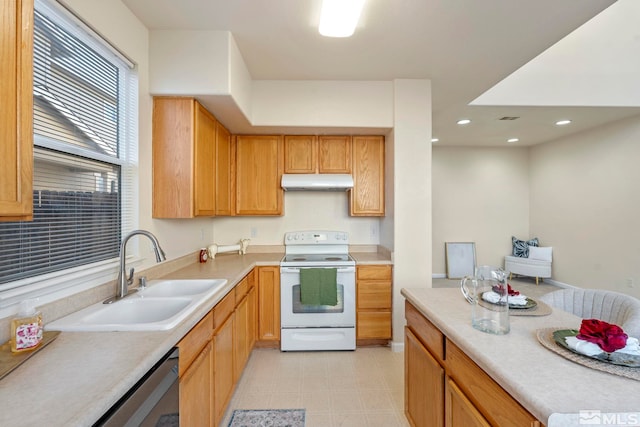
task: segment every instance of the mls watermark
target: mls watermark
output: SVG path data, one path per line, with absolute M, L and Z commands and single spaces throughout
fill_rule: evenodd
M 599 410 L 581 410 L 579 413 L 579 425 L 586 425 L 611 426 L 640 426 L 640 413 L 616 413 L 602 412 Z

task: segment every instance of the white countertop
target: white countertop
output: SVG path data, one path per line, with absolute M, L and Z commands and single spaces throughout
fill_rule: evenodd
M 164 355 L 249 272 L 256 266 L 279 265 L 283 253 L 251 253 L 246 255 L 218 254 L 215 259 L 203 264 L 195 263 L 164 276 L 170 278 L 197 279 L 201 278 L 228 279 L 227 285 L 180 324 L 171 331 L 145 332 L 63 332 L 52 342 L 0 381 L 0 426 L 27 427 L 39 426 L 84 427 L 91 425 L 106 412 Z M 377 255 L 365 254 L 362 261 L 373 263 L 384 263 L 384 258 Z
M 279 265 L 282 254 L 220 255 L 213 261 L 202 264 L 195 263 L 164 276 L 168 278 L 220 278 L 229 280 L 226 286 L 175 328 L 169 331 L 147 332 L 63 332 L 52 342 L 0 381 L 0 426 L 27 427 L 39 426 L 84 427 L 92 425 L 106 412 L 163 356 L 247 274 L 257 265 Z
M 544 328 L 579 329 L 581 318 L 555 308 L 551 315 L 538 317 L 510 316 L 511 329 L 508 335 L 498 336 L 478 331 L 471 326 L 471 307 L 461 295 L 459 289 L 410 288 L 402 290 L 402 294 L 452 341 L 457 345 L 487 373 L 530 412 L 549 427 L 579 425 L 579 411 L 596 410 L 601 412 L 603 418 L 610 413 L 626 413 L 627 421 L 636 420 L 640 424 L 640 382 L 589 368 L 570 361 L 542 346 L 536 336 L 536 330 Z

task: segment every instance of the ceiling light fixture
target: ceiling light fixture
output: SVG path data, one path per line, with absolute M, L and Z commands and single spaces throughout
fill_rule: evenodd
M 555 123 L 555 124 L 559 126 L 567 125 L 571 123 L 571 120 L 560 120 Z
M 319 28 L 319 33 L 324 36 L 329 37 L 350 37 L 354 32 L 360 16 L 365 0 L 323 0 Z
M 457 124 L 460 125 L 465 125 L 471 123 L 471 120 L 469 119 L 461 119 L 457 121 Z
M 431 139 L 432 144 L 433 143 L 435 143 L 439 142 L 439 138 L 435 138 L 435 137 Z
M 509 143 L 512 143 L 519 142 L 519 138 L 510 138 L 506 141 Z

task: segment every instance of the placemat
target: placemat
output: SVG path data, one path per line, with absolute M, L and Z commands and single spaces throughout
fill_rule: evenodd
M 552 307 L 538 300 L 532 299 L 538 304 L 534 307 L 526 309 L 517 309 L 509 308 L 509 316 L 544 316 L 552 314 Z M 491 308 L 491 304 L 482 300 L 479 300 L 479 304 L 488 308 Z
M 546 316 L 552 314 L 552 307 L 541 301 L 536 299 L 531 298 L 538 304 L 536 306 L 528 309 L 509 309 L 509 316 Z
M 557 344 L 553 337 L 553 332 L 559 330 L 571 328 L 567 327 L 556 327 L 550 328 L 540 329 L 536 331 L 537 338 L 543 346 L 569 360 L 590 368 L 620 376 L 635 380 L 640 381 L 640 368 L 635 368 L 611 364 L 594 359 L 575 353 L 564 348 Z

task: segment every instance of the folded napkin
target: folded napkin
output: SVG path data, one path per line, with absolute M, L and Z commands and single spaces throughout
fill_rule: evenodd
M 527 298 L 525 295 L 519 294 L 521 295 L 514 295 L 516 296 L 509 295 L 508 300 L 509 304 L 514 305 L 520 305 L 522 306 L 527 305 L 528 301 L 527 302 Z
M 598 344 L 593 343 L 580 339 L 575 336 L 565 337 L 565 341 L 570 348 L 579 353 L 589 356 L 594 356 L 603 353 L 603 351 Z M 640 343 L 638 339 L 632 337 L 628 337 L 626 342 L 626 346 L 623 348 L 615 351 L 614 353 L 622 353 L 640 356 Z
M 489 291 L 482 294 L 482 298 L 486 301 L 494 304 L 503 303 L 505 302 L 504 297 L 502 297 L 497 293 L 493 291 Z M 521 305 L 523 306 L 527 304 L 527 296 L 519 294 L 521 295 L 509 295 L 508 300 L 509 304 L 514 305 Z

